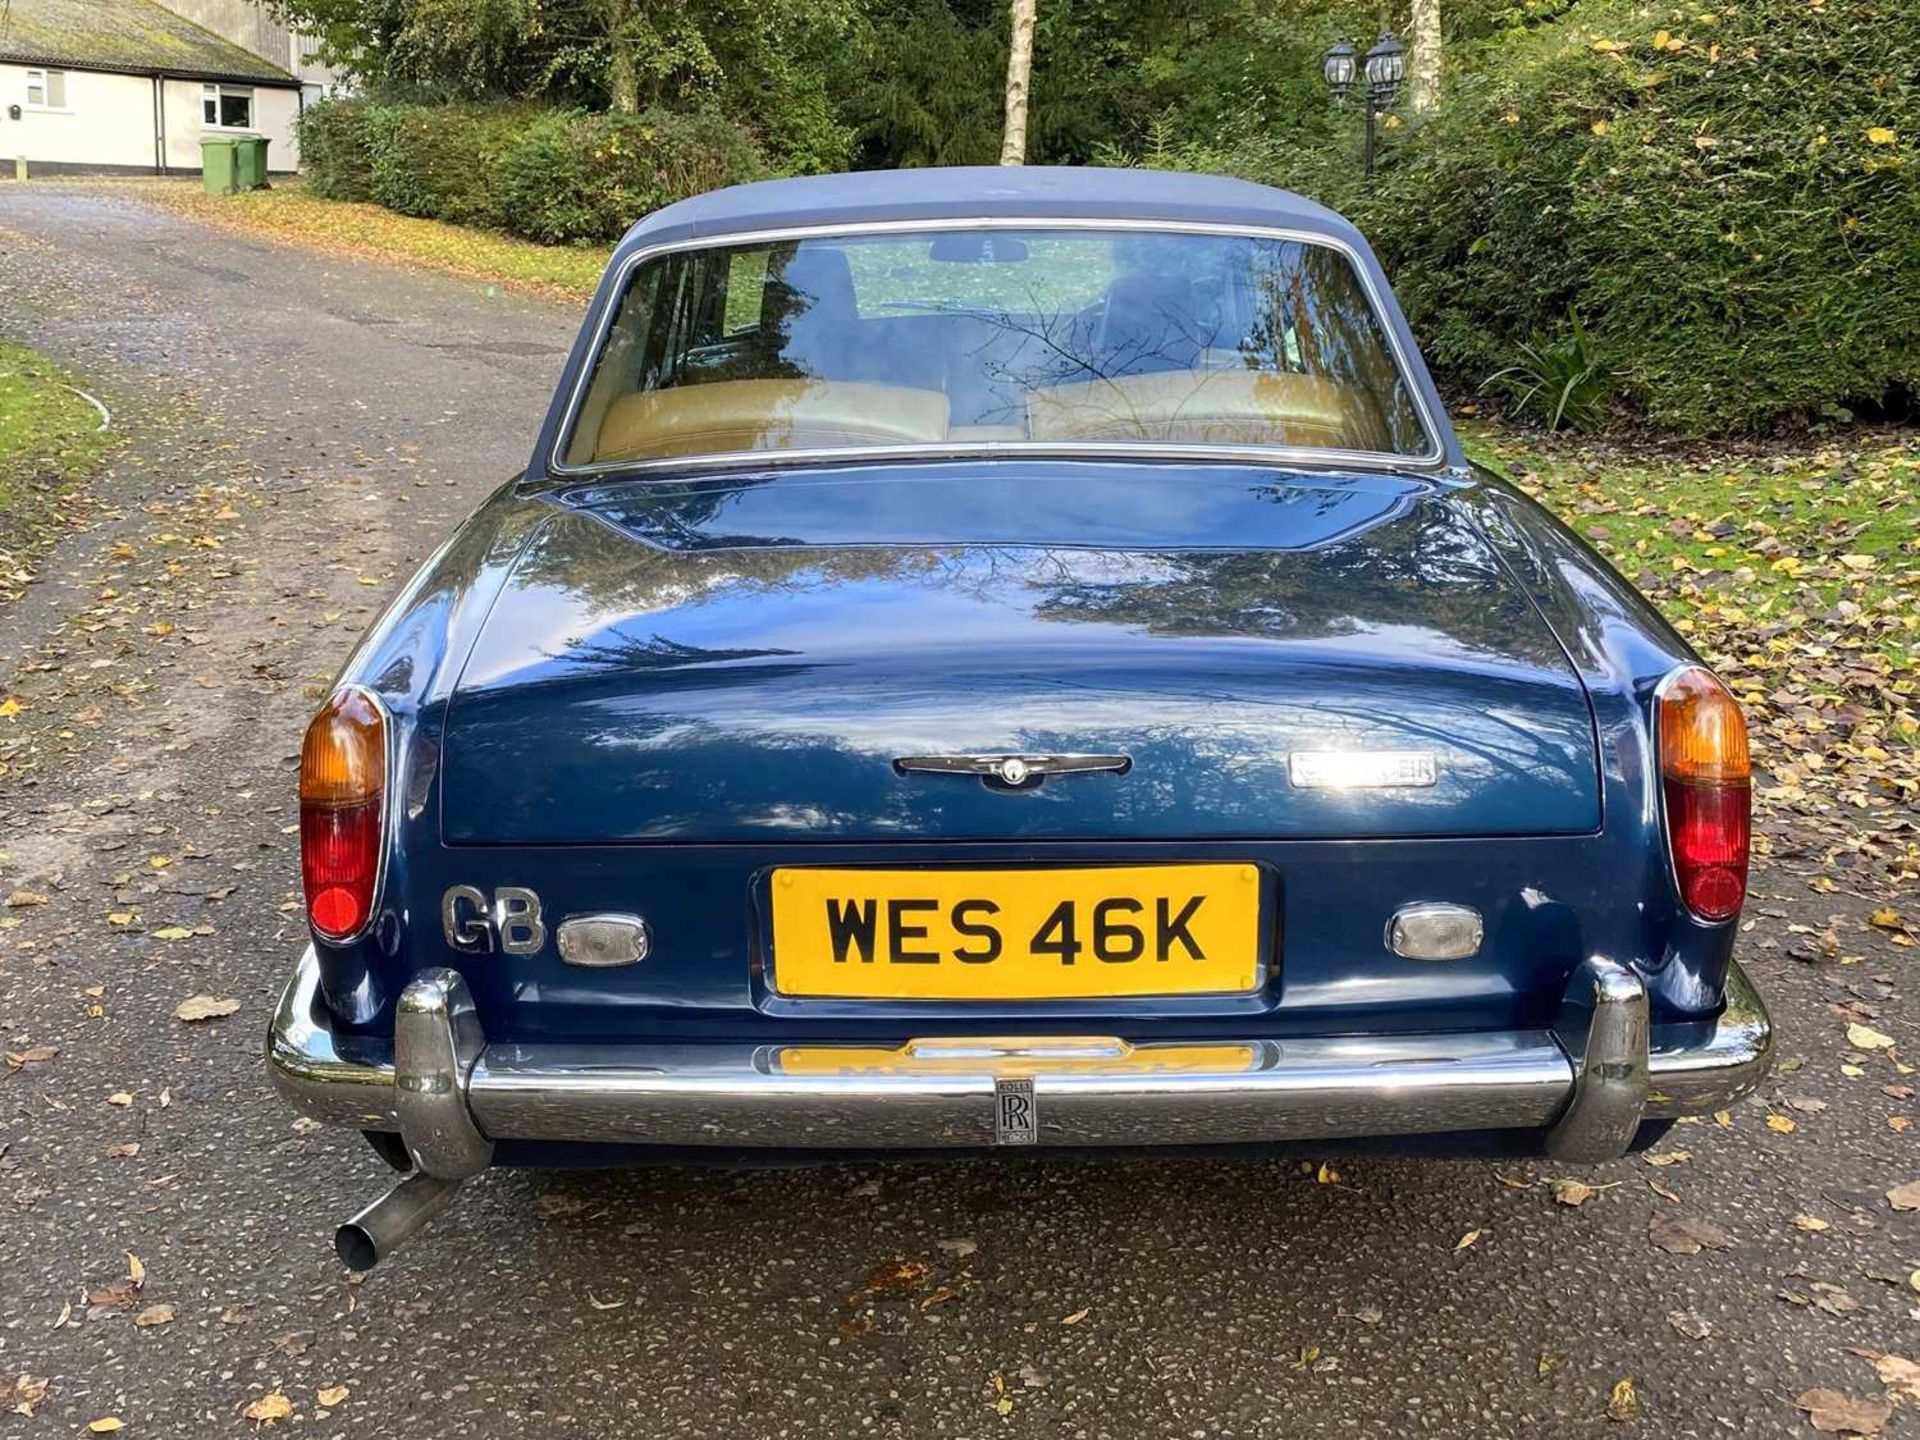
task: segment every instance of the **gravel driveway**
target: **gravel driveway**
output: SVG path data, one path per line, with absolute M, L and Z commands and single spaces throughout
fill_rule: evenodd
M 1850 1019 L 1902 1041 L 1915 1027 L 1907 956 L 1862 922 L 1877 897 L 1818 892 L 1788 836 L 1762 871 L 1744 957 L 1774 1004 L 1788 1071 L 1724 1120 L 1677 1128 L 1659 1168 L 1634 1158 L 1580 1175 L 1595 1191 L 1578 1206 L 1555 1200 L 1553 1167 L 1342 1158 L 1326 1171 L 1300 1159 L 965 1162 L 744 1172 L 500 1173 L 483 1178 L 388 1266 L 356 1282 L 332 1260 L 331 1227 L 385 1184 L 385 1170 L 357 1138 L 301 1125 L 270 1091 L 259 1056 L 262 1029 L 299 946 L 292 765 L 306 713 L 377 608 L 468 508 L 519 467 L 579 316 L 566 306 L 200 228 L 103 185 L 0 186 L 0 329 L 88 375 L 132 436 L 35 580 L 0 608 L 0 690 L 22 706 L 0 731 L 0 1069 L 0 1437 L 69 1435 L 112 1415 L 130 1437 L 245 1434 L 287 1402 L 280 1428 L 358 1436 L 1284 1436 L 1811 1435 L 1794 1398 L 1814 1387 L 1881 1401 L 1871 1352 L 1915 1353 L 1920 1233 L 1883 1193 L 1917 1175 L 1905 1068 L 1887 1050 L 1848 1050 Z M 1833 922 L 1840 950 L 1821 966 L 1790 959 L 1795 923 L 1823 932 Z M 1698 1254 L 1650 1244 L 1654 1217 L 1708 1223 Z M 195 994 L 237 999 L 233 1015 L 187 1024 L 173 1011 Z M 1630 1376 L 1638 1418 L 1609 1420 L 1609 1396 Z M 1920 1435 L 1920 1422 L 1896 1408 L 1885 1432 Z

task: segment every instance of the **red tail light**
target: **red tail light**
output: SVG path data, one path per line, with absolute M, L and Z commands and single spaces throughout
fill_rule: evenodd
M 1745 722 L 1737 702 L 1716 677 L 1701 667 L 1689 667 L 1675 672 L 1662 684 L 1658 698 L 1658 738 L 1669 848 L 1680 893 L 1688 908 L 1701 919 L 1716 922 L 1731 919 L 1740 910 L 1746 894 L 1750 843 L 1750 763 Z
M 303 880 L 309 923 L 321 937 L 338 941 L 350 939 L 366 927 L 375 901 L 382 852 L 386 761 L 385 716 L 377 704 L 363 691 L 347 688 L 333 696 L 309 725 L 302 750 L 299 786 Z

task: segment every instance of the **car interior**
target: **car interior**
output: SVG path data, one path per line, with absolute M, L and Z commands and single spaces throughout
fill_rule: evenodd
M 1369 305 L 1343 257 L 1315 246 L 1333 263 L 1293 266 L 1286 284 L 1253 285 L 1230 265 L 1205 280 L 1173 267 L 1121 270 L 1084 304 L 1068 309 L 968 301 L 963 283 L 939 287 L 937 301 L 861 292 L 846 245 L 809 243 L 676 254 L 641 270 L 616 318 L 566 456 L 575 465 L 771 450 L 970 446 L 1019 443 L 1286 446 L 1412 454 L 1427 447 L 1413 408 Z M 953 233 L 918 243 L 935 264 L 1012 266 L 1026 257 L 1021 241 Z

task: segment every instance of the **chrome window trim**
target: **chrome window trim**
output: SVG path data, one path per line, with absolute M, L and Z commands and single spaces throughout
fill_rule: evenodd
M 312 922 L 305 894 L 303 861 L 302 914 L 315 944 L 335 948 L 348 948 L 364 940 L 379 920 L 384 899 L 389 867 L 389 855 L 398 832 L 400 787 L 396 782 L 397 732 L 390 709 L 376 692 L 360 682 L 348 682 L 334 686 L 319 709 L 324 709 L 344 692 L 356 692 L 368 700 L 380 715 L 385 756 L 381 808 L 381 829 L 375 878 L 369 901 L 367 917 L 354 933 L 340 938 L 323 935 Z
M 1298 464 L 1338 469 L 1396 470 L 1443 467 L 1447 461 L 1442 429 L 1421 387 L 1412 383 L 1411 357 L 1397 328 L 1386 322 L 1382 291 L 1358 250 L 1341 238 L 1298 229 L 1196 221 L 1101 219 L 1033 215 L 861 222 L 785 227 L 703 236 L 641 247 L 619 264 L 612 293 L 596 325 L 587 358 L 575 380 L 552 445 L 544 458 L 548 475 L 569 479 L 618 473 L 647 474 L 721 468 L 948 458 L 1095 458 L 1111 460 L 1187 460 Z M 915 445 L 831 447 L 803 450 L 719 452 L 709 455 L 568 465 L 563 458 L 615 316 L 639 266 L 662 255 L 821 238 L 938 232 L 980 228 L 1034 230 L 1123 231 L 1268 239 L 1323 246 L 1345 257 L 1359 280 L 1431 447 L 1417 455 L 1313 447 L 1230 445 L 1092 445 L 1056 442 L 1004 441 Z

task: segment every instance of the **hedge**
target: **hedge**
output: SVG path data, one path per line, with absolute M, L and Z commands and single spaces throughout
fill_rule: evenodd
M 750 135 L 721 115 L 650 111 L 636 115 L 547 110 L 521 105 L 378 104 L 354 100 L 326 100 L 308 108 L 299 125 L 302 150 L 310 187 L 325 198 L 370 201 L 409 215 L 498 229 L 546 243 L 613 240 L 650 210 L 702 191 L 760 177 L 768 171 L 765 157 Z
M 1688 9 L 1583 0 L 1558 23 L 1495 46 L 1476 73 L 1461 78 L 1439 116 L 1391 149 L 1377 188 L 1357 208 L 1437 369 L 1469 388 L 1515 358 L 1519 345 L 1560 337 L 1577 314 L 1613 377 L 1618 398 L 1659 426 L 1695 433 L 1778 430 L 1852 409 L 1911 406 L 1920 382 L 1920 5 L 1910 0 L 1762 0 Z

